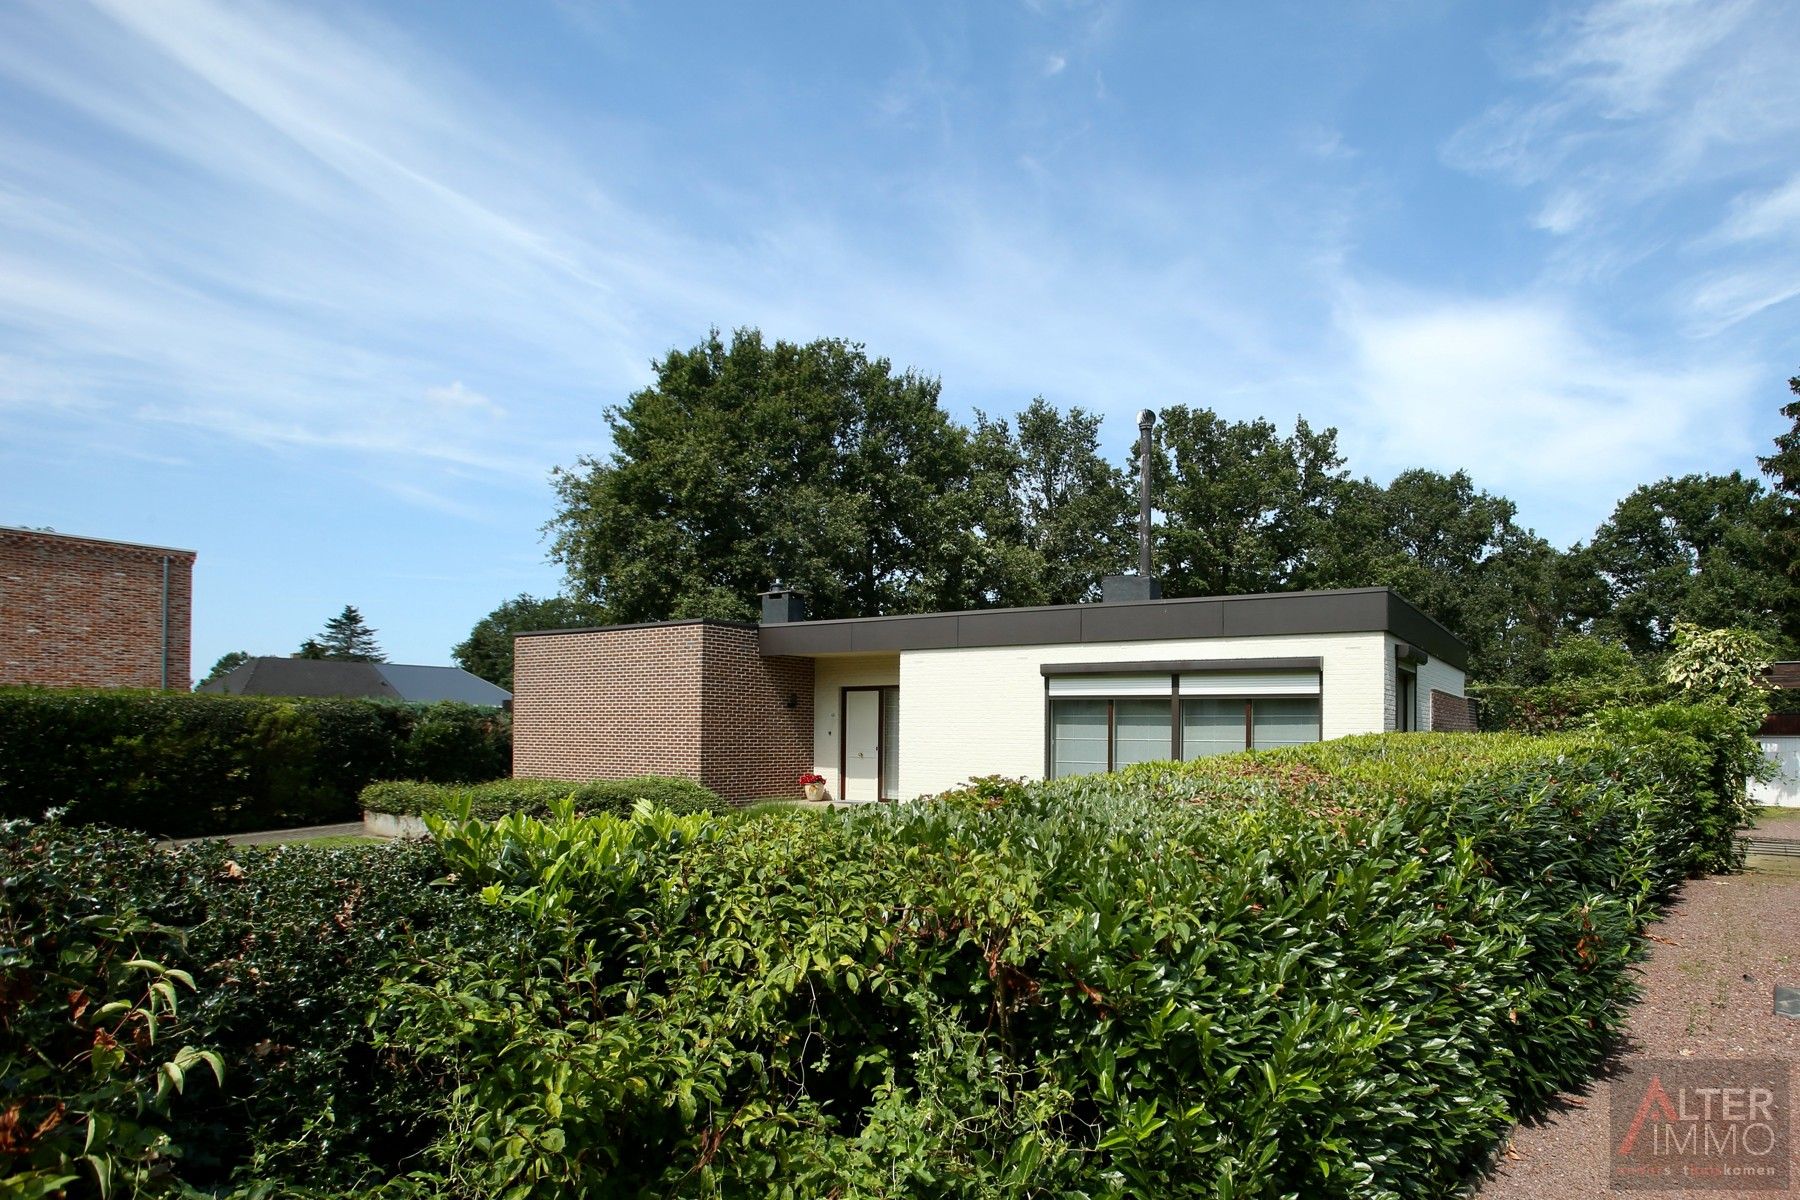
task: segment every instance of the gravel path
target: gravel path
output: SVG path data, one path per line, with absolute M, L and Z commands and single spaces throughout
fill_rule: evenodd
M 1645 992 L 1630 1016 L 1622 1058 L 1777 1058 L 1790 1064 L 1790 1089 L 1800 1088 L 1800 1021 L 1772 1016 L 1773 984 L 1800 985 L 1800 859 L 1753 856 L 1745 874 L 1690 881 L 1664 921 L 1651 928 L 1656 941 L 1644 971 Z M 1794 1186 L 1782 1191 L 1612 1189 L 1608 1184 L 1610 1084 L 1602 1078 L 1581 1094 L 1563 1097 L 1562 1105 L 1539 1123 L 1520 1127 L 1498 1161 L 1495 1173 L 1477 1192 L 1478 1200 L 1582 1200 L 1601 1197 L 1691 1196 L 1719 1200 L 1756 1200 L 1800 1195 L 1800 1156 L 1791 1155 Z

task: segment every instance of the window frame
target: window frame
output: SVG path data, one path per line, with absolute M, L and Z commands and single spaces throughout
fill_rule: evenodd
M 1315 741 L 1323 741 L 1323 721 L 1324 697 L 1322 671 L 1318 691 L 1308 697 L 1287 697 L 1252 694 L 1211 696 L 1182 696 L 1180 683 L 1181 671 L 1169 671 L 1170 687 L 1169 697 L 1171 761 L 1186 762 L 1185 754 L 1182 704 L 1188 700 L 1242 701 L 1244 707 L 1243 718 L 1244 751 L 1255 750 L 1254 704 L 1259 700 L 1289 699 L 1313 699 L 1319 707 Z M 1047 780 L 1059 778 L 1056 773 L 1055 705 L 1058 700 L 1103 700 L 1106 705 L 1106 773 L 1117 771 L 1117 701 L 1122 700 L 1143 700 L 1155 697 L 1120 695 L 1084 696 L 1055 696 L 1049 683 L 1054 676 L 1046 670 L 1044 677 L 1044 756 L 1043 777 Z M 1158 677 L 1163 671 L 1122 672 Z M 1087 667 L 1103 664 L 1082 664 Z

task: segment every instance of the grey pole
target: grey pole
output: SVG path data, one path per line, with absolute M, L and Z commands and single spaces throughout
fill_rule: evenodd
M 1148 580 L 1152 573 L 1151 508 L 1152 430 L 1155 420 L 1155 413 L 1147 408 L 1138 413 L 1139 441 L 1139 491 L 1140 495 L 1139 548 L 1139 576 Z

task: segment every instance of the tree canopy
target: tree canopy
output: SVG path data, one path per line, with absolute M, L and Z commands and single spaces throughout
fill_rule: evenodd
M 1013 418 L 978 413 L 966 428 L 944 414 L 938 382 L 834 338 L 796 345 L 746 329 L 670 353 L 653 364 L 654 382 L 607 412 L 613 450 L 554 474 L 558 508 L 546 528 L 578 602 L 621 622 L 702 616 L 753 619 L 757 593 L 778 581 L 808 592 L 813 615 L 835 617 L 1094 600 L 1102 577 L 1132 569 L 1136 519 L 1131 456 L 1117 466 L 1101 451 L 1099 415 L 1034 398 Z M 1589 541 L 1561 551 L 1520 523 L 1514 503 L 1480 488 L 1466 471 L 1405 470 L 1386 483 L 1350 474 L 1333 429 L 1228 418 L 1208 409 L 1173 404 L 1160 411 L 1154 440 L 1155 561 L 1165 596 L 1231 594 L 1304 588 L 1393 586 L 1470 645 L 1474 675 L 1493 682 L 1537 683 L 1581 658 L 1558 650 L 1578 637 L 1644 657 L 1668 652 L 1676 622 L 1752 628 L 1785 654 L 1800 652 L 1800 399 L 1781 410 L 1795 425 L 1760 462 L 1770 486 L 1742 473 L 1664 478 L 1627 495 Z M 498 682 L 510 665 L 510 634 L 546 603 L 523 597 L 500 606 L 457 651 Z
M 229 673 L 243 663 L 249 660 L 252 656 L 246 651 L 231 651 L 221 656 L 200 683 L 208 683 Z
M 594 603 L 565 596 L 557 596 L 541 599 L 522 594 L 504 602 L 476 623 L 467 639 L 452 649 L 452 659 L 459 667 L 510 691 L 513 687 L 514 639 L 519 633 L 605 624 L 609 619 L 604 609 Z
M 553 558 L 564 566 L 575 589 L 623 622 L 700 616 L 750 618 L 757 594 L 778 580 L 807 591 L 815 614 L 830 617 L 964 607 L 982 602 L 989 564 L 975 521 L 970 440 L 938 407 L 938 382 L 869 357 L 861 346 L 838 339 L 768 345 L 756 330 L 739 330 L 727 345 L 715 330 L 701 345 L 654 362 L 655 382 L 606 414 L 614 449 L 606 459 L 586 457 L 553 477 L 560 507 L 548 527 Z
M 300 658 L 368 662 L 385 662 L 386 658 L 375 639 L 376 630 L 369 627 L 358 610 L 348 603 L 340 614 L 328 620 L 322 634 L 304 641 L 295 656 Z

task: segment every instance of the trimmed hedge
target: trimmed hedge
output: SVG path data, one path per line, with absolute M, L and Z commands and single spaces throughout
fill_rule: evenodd
M 411 706 L 371 700 L 297 699 L 109 691 L 0 689 L 0 817 L 41 818 L 48 809 L 60 809 L 67 824 L 101 823 L 172 837 L 209 835 L 355 819 L 358 792 L 372 780 L 407 776 L 443 782 L 490 778 L 510 771 L 510 719 L 503 713 L 458 703 Z
M 5 1195 L 62 1195 L 25 1186 L 32 1178 L 75 1177 L 66 1194 L 80 1200 L 99 1195 L 87 1153 L 109 1161 L 118 1182 L 114 1195 L 196 1195 L 183 1188 L 269 1181 L 269 1194 L 296 1194 L 283 1180 L 357 1195 L 363 1184 L 396 1175 L 443 1131 L 438 1085 L 376 1050 L 367 1019 L 378 1003 L 384 971 L 393 962 L 513 952 L 530 956 L 537 935 L 520 917 L 439 885 L 443 862 L 435 845 L 409 842 L 327 849 L 309 846 L 237 847 L 210 840 L 167 851 L 148 838 L 114 829 L 0 821 L 0 1109 L 9 1135 L 0 1141 L 0 1178 L 24 1190 Z M 175 985 L 149 1019 L 104 1011 L 114 999 L 144 1006 L 152 983 Z M 180 1095 L 158 1083 L 165 1064 L 189 1059 Z M 194 1057 L 199 1049 L 218 1055 L 223 1080 Z
M 471 784 L 440 784 L 411 781 L 374 782 L 362 790 L 359 798 L 364 811 L 413 816 L 467 816 L 488 821 L 513 813 L 547 817 L 554 801 L 570 800 L 578 813 L 629 814 L 640 800 L 677 813 L 717 812 L 727 807 L 717 794 L 693 781 L 680 777 L 642 776 L 624 780 L 573 782 L 519 778 Z
M 1576 729 L 1588 723 L 1597 712 L 1610 708 L 1652 705 L 1668 697 L 1669 688 L 1655 684 L 1626 681 L 1603 680 L 1523 686 L 1496 684 L 1470 685 L 1469 693 L 1477 702 L 1478 720 L 1483 731 L 1540 734 Z
M 1622 736 L 1391 735 L 1034 785 L 991 783 L 929 803 L 718 822 L 665 816 L 452 823 L 439 838 L 459 879 L 565 939 L 561 964 L 498 958 L 395 983 L 380 1013 L 385 1045 L 447 1081 L 450 1130 L 430 1157 L 455 1194 L 925 1195 L 1425 1197 L 1447 1194 L 1471 1175 L 1512 1120 L 1586 1077 L 1618 1034 L 1654 908 L 1693 864 L 1729 860 L 1729 832 L 1695 823 L 1695 781 L 1732 774 L 1737 729 L 1661 728 L 1649 718 Z
M 380 848 L 281 883 L 291 850 L 233 871 L 218 858 L 158 909 L 154 851 L 96 878 L 89 849 L 52 856 L 63 883 L 17 867 L 67 831 L 7 831 L 0 877 L 39 896 L 36 941 L 7 930 L 0 996 L 29 970 L 66 969 L 68 939 L 94 937 L 93 916 L 146 909 L 209 940 L 191 1029 L 172 1022 L 157 1054 L 218 1044 L 272 1110 L 289 1078 L 257 1082 L 258 1046 L 314 1065 L 267 1136 L 241 1118 L 226 1137 L 205 1080 L 155 1114 L 182 1177 L 379 1198 L 598 1195 L 1372 1197 L 1441 1197 L 1467 1180 L 1511 1122 L 1587 1076 L 1618 1034 L 1655 908 L 1688 871 L 1729 865 L 1732 786 L 1741 787 L 1743 731 L 1705 709 L 1664 705 L 1602 729 L 1552 737 L 1392 734 L 1023 786 L 996 780 L 921 803 L 723 819 L 653 810 L 577 817 L 568 798 L 550 801 L 548 818 L 435 819 L 436 844 Z M 250 903 L 215 921 L 242 877 L 277 903 L 269 926 Z M 39 1022 L 74 1021 L 59 984 L 30 1000 Z M 20 1024 L 8 1020 L 0 1053 L 19 1055 Z M 199 1014 L 212 1003 L 242 1019 L 211 1025 Z M 57 909 L 88 919 L 63 932 Z

